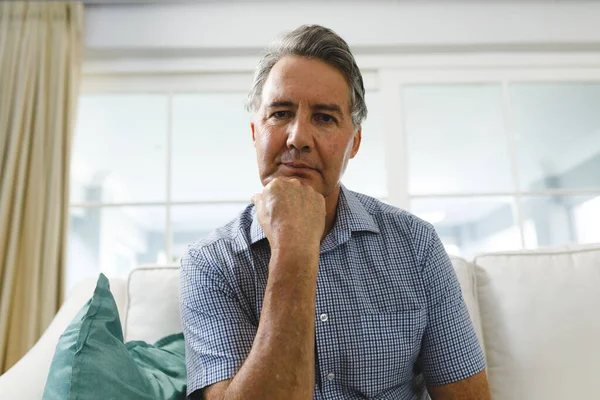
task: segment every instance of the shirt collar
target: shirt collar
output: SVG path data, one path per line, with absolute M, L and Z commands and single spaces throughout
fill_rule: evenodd
M 332 230 L 327 236 L 321 245 L 321 250 L 326 251 L 348 241 L 351 236 L 352 232 L 365 231 L 376 233 L 380 232 L 377 224 L 354 193 L 346 189 L 344 185 L 341 186 L 337 209 L 336 221 Z M 252 245 L 266 238 L 266 236 L 256 217 L 256 207 L 252 208 L 252 221 L 250 229 L 250 244 Z
M 367 231 L 375 233 L 380 233 L 378 226 L 370 213 L 366 209 L 363 204 L 354 193 L 345 188 L 345 186 L 341 185 L 341 192 L 343 201 L 341 202 L 347 209 L 342 208 L 342 211 L 346 211 L 344 215 L 342 212 L 338 211 L 338 219 L 340 216 L 349 220 L 349 227 L 352 232 L 361 231 Z

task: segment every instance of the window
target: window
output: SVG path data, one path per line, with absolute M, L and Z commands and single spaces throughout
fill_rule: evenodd
M 592 66 L 586 70 L 519 68 L 496 69 L 474 68 L 400 70 L 387 66 L 364 71 L 369 117 L 363 125 L 361 150 L 348 166 L 342 181 L 350 190 L 362 192 L 411 211 L 434 225 L 449 253 L 466 257 L 483 252 L 600 241 L 600 229 L 593 221 L 599 220 L 600 174 L 600 70 Z M 189 244 L 232 219 L 249 204 L 250 196 L 261 189 L 249 127 L 250 117 L 242 107 L 251 79 L 250 72 L 237 72 L 199 75 L 167 74 L 152 78 L 140 75 L 85 78 L 73 148 L 67 289 L 81 278 L 103 272 L 113 276 L 125 276 L 136 265 L 176 263 Z
M 385 165 L 385 152 L 384 123 L 383 106 L 381 97 L 378 92 L 367 92 L 365 99 L 368 109 L 368 116 L 362 125 L 362 137 L 360 149 L 355 158 L 350 161 L 343 177 L 342 181 L 348 189 L 365 193 L 371 196 L 384 200 L 388 197 L 387 178 L 388 178 Z
M 238 93 L 208 93 L 174 94 L 172 98 L 173 113 L 172 136 L 172 190 L 171 199 L 175 201 L 189 201 L 234 199 L 245 203 L 261 186 L 256 167 L 255 155 L 250 130 L 250 116 L 244 109 L 245 92 Z
M 518 168 L 522 189 L 526 191 L 542 191 L 548 189 L 562 189 L 575 190 L 600 189 L 600 83 L 580 82 L 582 83 L 520 83 L 509 86 L 514 113 Z
M 120 94 L 116 95 L 85 95 L 80 97 L 71 168 L 71 203 L 91 203 L 165 202 L 166 198 L 166 163 L 168 111 L 167 97 L 160 95 L 141 95 Z
M 592 82 L 565 83 L 545 82 L 476 82 L 472 83 L 407 84 L 402 87 L 408 164 L 408 193 L 411 199 L 411 210 L 434 224 L 450 253 L 471 256 L 480 252 L 549 246 L 590 241 L 599 228 L 587 228 L 583 219 L 571 217 L 583 193 L 600 189 L 600 114 L 596 111 L 600 100 L 600 84 Z M 579 214 L 594 214 L 587 207 L 577 209 Z
M 509 191 L 513 189 L 505 130 L 502 102 L 502 86 L 498 84 L 461 84 L 459 85 L 409 85 L 404 88 L 404 110 L 408 151 L 409 193 L 414 194 L 487 193 L 492 192 Z
M 600 230 L 598 227 L 598 223 L 600 220 L 600 196 L 589 199 L 582 199 L 583 201 L 573 207 L 573 214 L 575 226 L 575 232 L 579 243 L 600 243 Z
M 167 262 L 164 238 L 166 215 L 165 206 L 120 206 L 104 205 L 100 207 L 92 206 L 87 207 L 79 206 L 71 207 L 70 218 L 70 230 L 68 246 L 67 273 L 67 289 L 85 277 L 94 276 L 101 272 L 108 276 L 126 278 L 133 266 L 143 264 L 163 264 Z
M 442 241 L 447 246 L 447 251 L 452 255 L 470 257 L 477 253 L 493 249 L 514 250 L 521 248 L 521 243 L 518 224 L 515 217 L 511 197 L 467 197 L 441 198 L 433 197 L 429 198 L 412 199 L 411 204 L 411 211 L 419 217 L 433 224 Z

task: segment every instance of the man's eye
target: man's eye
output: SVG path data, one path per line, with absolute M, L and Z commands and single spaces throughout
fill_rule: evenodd
M 336 122 L 336 120 L 333 116 L 326 114 L 317 114 L 316 117 L 320 122 L 327 123 L 327 124 Z
M 273 117 L 277 119 L 281 119 L 285 118 L 289 115 L 289 111 L 277 111 L 273 113 L 272 116 Z

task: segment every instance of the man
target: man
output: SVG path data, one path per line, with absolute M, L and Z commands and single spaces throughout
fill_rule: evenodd
M 188 389 L 191 398 L 220 399 L 415 399 L 425 394 L 425 386 L 433 399 L 489 399 L 485 362 L 451 264 L 433 227 L 408 213 L 342 187 L 340 180 L 349 160 L 357 154 L 361 141 L 361 123 L 367 115 L 362 77 L 345 41 L 330 30 L 319 26 L 302 26 L 276 42 L 259 64 L 247 104 L 253 114 L 251 128 L 263 190 L 238 218 L 191 246 L 181 262 L 181 315 L 187 347 Z

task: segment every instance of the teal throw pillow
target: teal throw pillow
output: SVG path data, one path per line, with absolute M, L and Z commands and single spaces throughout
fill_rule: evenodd
M 108 279 L 101 273 L 93 296 L 80 311 L 59 339 L 49 373 L 42 400 L 91 400 L 106 399 L 151 400 L 164 399 L 173 400 L 186 398 L 186 386 L 185 345 L 182 333 L 168 336 L 151 345 L 141 341 L 123 342 L 123 333 L 115 300 L 110 291 Z

